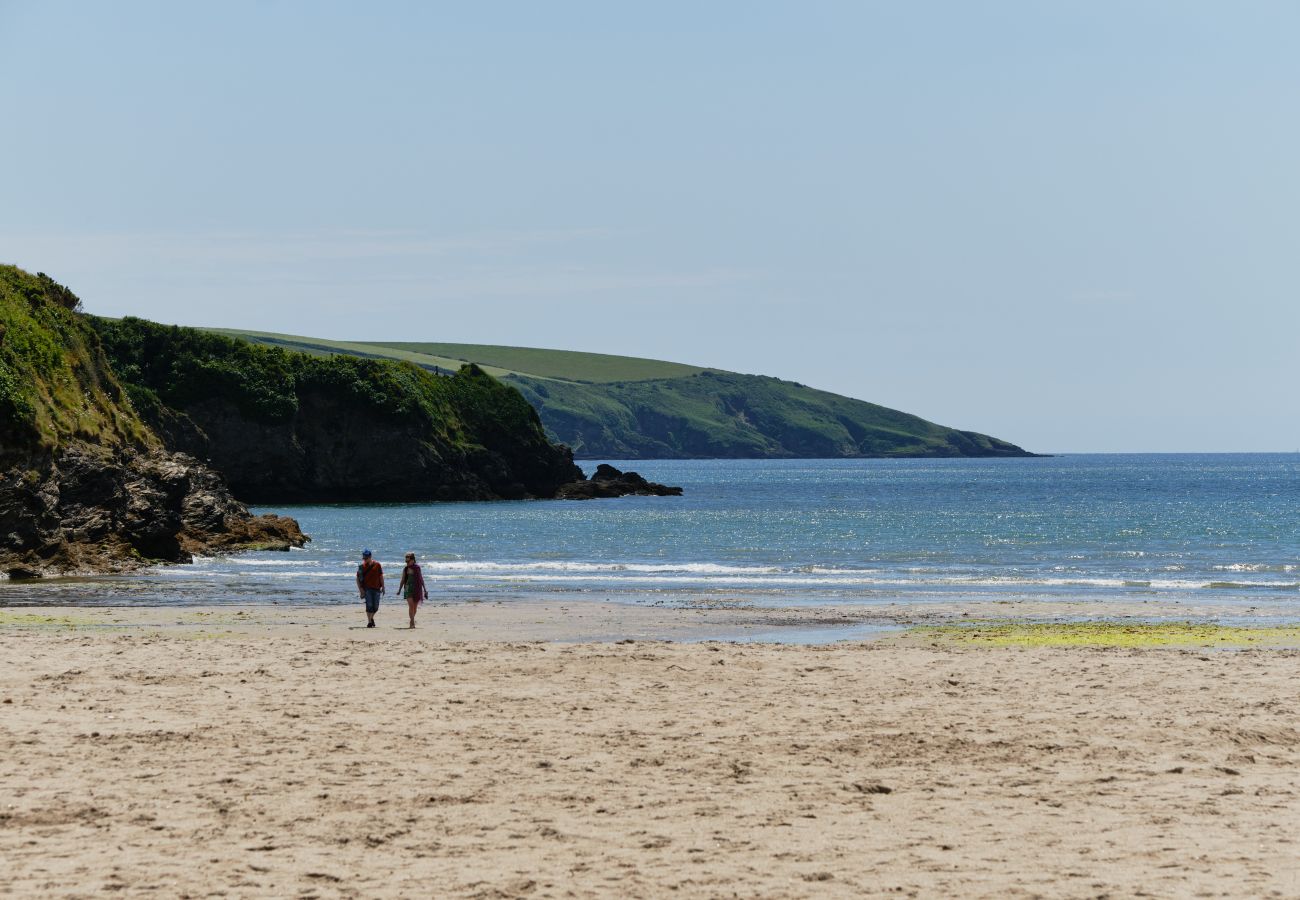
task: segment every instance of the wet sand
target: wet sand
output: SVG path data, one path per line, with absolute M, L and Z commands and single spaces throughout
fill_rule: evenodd
M 395 629 L 403 615 L 387 605 L 377 629 L 358 628 L 356 609 L 0 610 L 0 747 L 7 762 L 0 774 L 0 893 L 73 897 L 108 891 L 166 896 L 908 896 L 1298 896 L 1300 887 L 1300 654 L 1293 650 L 974 648 L 904 638 L 820 646 L 648 642 L 640 636 L 701 637 L 710 629 L 744 636 L 824 622 L 833 613 L 769 614 L 746 609 L 677 610 L 581 605 L 467 604 L 426 609 L 415 632 Z

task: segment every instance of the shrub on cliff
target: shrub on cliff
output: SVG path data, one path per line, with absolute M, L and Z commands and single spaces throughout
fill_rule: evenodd
M 45 296 L 49 301 L 62 308 L 74 312 L 82 312 L 82 303 L 79 297 L 68 288 L 53 279 L 43 272 L 38 272 L 36 277 Z
M 147 389 L 168 406 L 182 407 L 217 394 L 234 401 L 244 413 L 264 421 L 284 420 L 297 409 L 293 360 L 285 351 L 240 344 L 219 336 L 176 326 L 166 326 L 131 317 L 119 320 L 91 318 L 116 371 L 126 383 Z
M 344 356 L 319 357 L 279 348 L 261 346 L 191 328 L 164 325 L 132 317 L 114 320 L 91 317 L 115 370 L 132 388 L 142 388 L 168 407 L 183 411 L 214 397 L 234 403 L 245 417 L 267 424 L 283 423 L 298 413 L 302 394 L 314 390 L 328 392 L 343 401 L 363 404 L 385 417 L 399 421 L 414 416 L 440 434 L 455 429 L 456 412 L 449 398 L 466 394 L 458 382 L 433 375 L 413 365 Z

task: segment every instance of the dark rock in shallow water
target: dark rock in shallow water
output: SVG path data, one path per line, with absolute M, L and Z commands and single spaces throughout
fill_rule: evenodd
M 589 480 L 576 481 L 559 488 L 555 495 L 557 499 L 590 499 L 611 498 L 629 495 L 678 496 L 682 495 L 682 488 L 669 486 L 648 481 L 636 472 L 623 472 L 607 464 L 600 464 Z
M 49 574 L 122 572 L 161 562 L 188 562 L 197 554 L 302 546 L 308 540 L 294 519 L 274 515 L 254 516 L 232 496 L 218 473 L 187 455 L 159 450 L 103 447 L 75 442 L 55 454 L 12 469 L 0 477 L 0 564 L 12 579 Z

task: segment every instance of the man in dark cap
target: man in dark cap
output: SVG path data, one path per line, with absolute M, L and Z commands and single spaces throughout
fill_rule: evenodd
M 370 549 L 364 549 L 362 553 L 362 561 L 357 570 L 356 579 L 360 597 L 364 600 L 368 623 L 367 627 L 375 627 L 375 615 L 379 607 L 380 597 L 384 592 L 384 579 L 382 566 L 378 561 L 374 560 Z

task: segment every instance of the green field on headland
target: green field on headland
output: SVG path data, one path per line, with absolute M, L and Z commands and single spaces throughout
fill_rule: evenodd
M 574 351 L 500 346 L 445 343 L 378 342 L 374 345 L 396 350 L 423 353 L 467 361 L 539 377 L 591 383 L 606 383 L 687 377 L 705 371 L 702 367 L 651 359 Z
M 222 329 L 221 333 L 254 342 L 319 355 L 345 355 L 403 360 L 445 375 L 470 361 L 521 391 L 537 410 L 550 437 L 571 446 L 579 458 L 734 458 L 975 457 L 1032 455 L 1015 445 L 987 435 L 942 426 L 910 414 L 768 376 L 743 374 L 667 361 L 560 350 L 449 343 L 336 341 L 292 335 Z
M 582 383 L 608 383 L 678 378 L 697 374 L 707 370 L 700 367 L 658 360 L 574 351 L 452 343 L 414 342 L 352 342 L 234 329 L 207 329 L 222 334 L 317 355 L 340 354 L 404 360 L 429 368 L 453 371 L 471 361 L 497 377 L 515 375 Z

